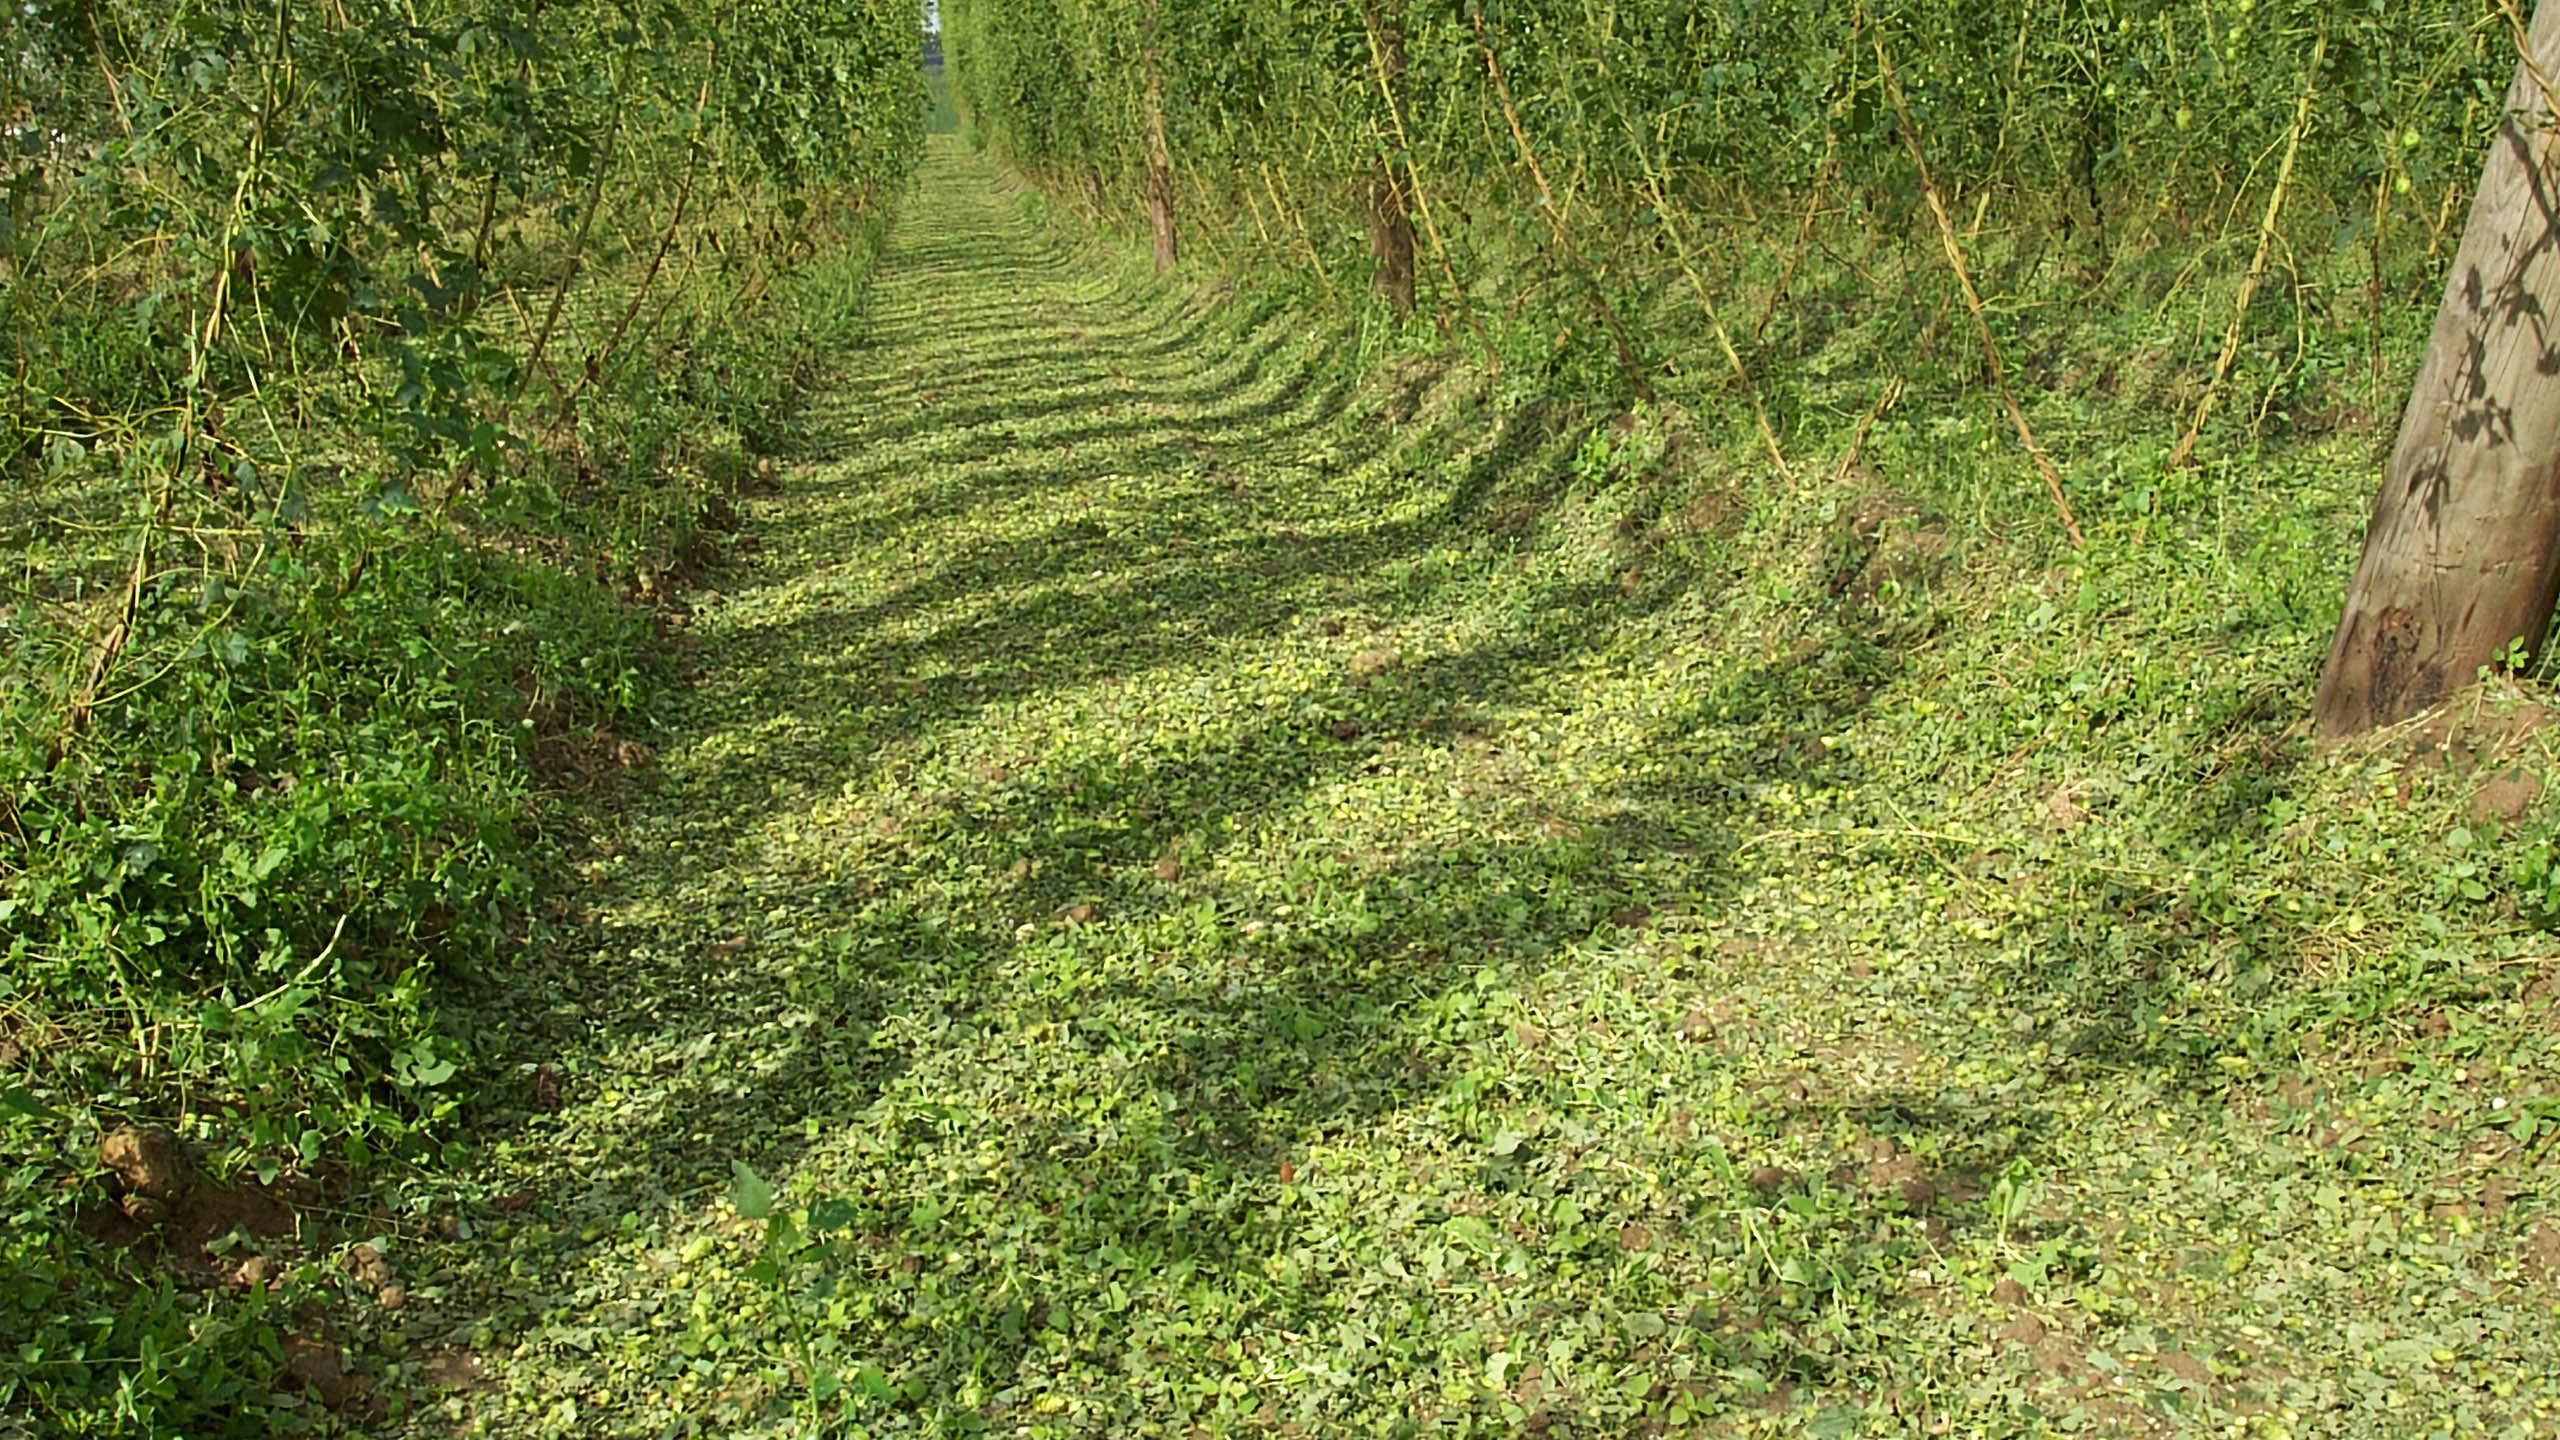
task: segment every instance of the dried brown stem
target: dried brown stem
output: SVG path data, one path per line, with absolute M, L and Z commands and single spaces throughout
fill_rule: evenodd
M 1588 299 L 1610 337 L 1624 378 L 1637 397 L 1650 401 L 1655 393 L 1621 320 L 1575 248 L 1563 210 L 1519 118 L 1505 72 L 1492 42 L 1481 5 L 1471 7 L 1471 16 L 1480 54 L 1514 143 L 1540 197 L 1540 210 L 1557 245 L 1559 257 L 1583 284 Z
M 1298 239 L 1330 302 L 1339 300 L 1329 274 L 1305 227 L 1283 199 L 1270 166 L 1266 165 L 1261 168 L 1266 190 L 1273 203 L 1275 212 L 1288 222 Z
M 2007 380 L 2005 369 L 1956 231 L 1928 171 L 1923 147 L 1905 95 L 1879 36 L 1873 42 L 1883 80 L 1896 113 L 1902 138 L 1913 160 L 1922 196 L 1939 232 L 1947 262 L 1956 279 L 1972 319 L 1984 355 L 1987 373 L 2016 435 L 2040 473 L 2073 548 L 2085 548 L 2085 539 L 2062 489 L 2059 473 L 2034 433 Z
M 2280 167 L 2259 228 L 2256 250 L 2234 306 L 2211 379 L 2186 430 L 2167 464 L 2171 470 L 2183 469 L 2190 463 L 2201 433 L 2236 360 L 2246 315 L 2267 274 L 2281 212 L 2286 199 L 2301 145 L 2309 126 L 2327 39 L 2325 31 L 2316 39 Z
M 1756 342 L 1760 339 L 1790 292 L 1792 283 L 1810 248 L 1811 234 L 1827 182 L 1837 173 L 1837 131 L 1827 134 L 1825 156 L 1809 194 L 1790 258 L 1758 321 L 1753 325 L 1752 338 Z
M 1693 261 L 1691 251 L 1660 178 L 1649 166 L 1645 185 L 1672 243 L 1677 262 L 1700 302 L 1706 320 L 1737 382 L 1742 386 L 1762 439 L 1780 476 L 1792 486 L 1795 478 L 1766 409 L 1759 389 L 1745 365 L 1721 319 L 1713 295 Z

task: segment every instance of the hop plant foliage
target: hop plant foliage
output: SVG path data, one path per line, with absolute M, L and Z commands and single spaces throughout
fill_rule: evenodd
M 1013 162 L 1111 214 L 1135 209 L 1144 163 L 1143 95 L 1156 75 L 1184 200 L 1213 234 L 1264 237 L 1274 263 L 1356 270 L 1363 178 L 1382 163 L 1406 174 L 1445 262 L 1423 267 L 1443 291 L 1495 290 L 1493 257 L 1524 235 L 1554 247 L 1544 271 L 1589 273 L 1539 305 L 1549 319 L 1585 307 L 1593 286 L 1621 309 L 1658 281 L 1665 220 L 1833 193 L 1897 230 L 1914 224 L 1918 190 L 1878 55 L 1891 58 L 1940 188 L 1982 204 L 1984 219 L 2044 226 L 2079 243 L 2094 265 L 2161 216 L 2214 216 L 2261 188 L 2307 85 L 2316 102 L 2297 186 L 2329 202 L 2300 221 L 2307 244 L 2353 238 L 2371 227 L 2377 189 L 2432 216 L 2447 187 L 2465 183 L 2515 55 L 2503 12 L 2462 0 L 2392 6 L 2281 0 L 2192 0 L 2142 7 L 2088 0 L 1986 5 L 1910 0 L 1867 6 L 1797 3 L 1711 5 L 1655 0 L 1599 6 L 1495 0 L 1154 4 L 1149 0 L 956 0 L 944 7 L 958 94 L 976 129 Z M 1677 334 L 1641 337 L 1647 360 L 1697 341 Z M 1548 209 L 1570 222 L 1550 234 Z
M 176 1127 L 217 1181 L 352 1180 L 391 1157 L 435 1158 L 490 1058 L 447 1016 L 456 987 L 507 973 L 546 925 L 546 790 L 648 722 L 656 622 L 648 611 L 715 554 L 738 487 L 787 432 L 813 362 L 853 321 L 887 206 L 921 151 L 920 17 L 908 3 L 343 4 L 341 0 L 38 1 L 0 17 L 0 712 L 0 1148 L 0 1412 L 63 1433 L 265 1433 L 279 1317 L 256 1303 L 237 1314 L 74 1236 L 72 1213 L 101 1204 L 91 1165 L 100 1130 L 140 1120 Z

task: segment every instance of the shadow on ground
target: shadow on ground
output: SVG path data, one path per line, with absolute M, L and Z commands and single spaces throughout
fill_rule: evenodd
M 566 1076 L 565 1108 L 483 1113 L 493 1169 L 560 1241 L 531 1283 L 462 1247 L 454 1265 L 518 1351 L 503 1403 L 615 1378 L 587 1433 L 642 1433 L 657 1408 L 742 1423 L 829 1365 L 859 1405 L 992 1422 L 1036 1403 L 1101 1344 L 1130 1386 L 1116 1413 L 1320 1427 L 1377 1399 L 1399 1413 L 1523 1404 L 1519 1365 L 1472 1389 L 1427 1383 L 1504 1327 L 1564 1376 L 1573 1324 L 1616 1366 L 1657 1364 L 1677 1340 L 1774 1393 L 1855 1381 L 1834 1321 L 1934 1323 L 1900 1270 L 1993 1224 L 1983 1198 L 2015 1166 L 2047 1156 L 2061 1124 L 2030 1087 L 1971 1096 L 1803 1085 L 1785 1014 L 1740 1005 L 1757 952 L 1714 928 L 1724 904 L 1765 877 L 1747 852 L 1770 786 L 1849 792 L 1866 782 L 1860 760 L 1828 746 L 1897 674 L 1897 645 L 1845 611 L 1797 652 L 1685 677 L 1651 673 L 1640 643 L 1706 611 L 1733 573 L 1704 548 L 1652 557 L 1648 584 L 1499 541 L 1485 516 L 1557 494 L 1574 441 L 1531 404 L 1506 411 L 1378 396 L 1349 382 L 1329 337 L 1282 313 L 1129 282 L 1043 236 L 973 162 L 941 153 L 895 243 L 859 378 L 816 419 L 796 479 L 754 515 L 766 545 L 693 627 L 696 683 L 670 719 L 664 766 L 592 858 L 594 917 L 536 1011 L 493 1017 L 520 1054 Z M 737 1163 L 844 1210 L 809 1297 L 686 1270 L 684 1236 L 718 1234 Z M 2150 1064 L 2123 1021 L 2144 992 L 2023 970 L 2006 981 L 2097 1041 L 2040 1065 Z M 1568 1316 L 1582 1274 L 1611 1275 L 1631 1314 Z M 1558 1380 L 1530 1399 L 1554 1420 L 1602 1399 Z M 639 1345 L 605 1361 L 596 1315 L 626 1315 Z M 837 1349 L 792 1351 L 785 1317 L 813 1315 Z M 1266 1344 L 1314 1365 L 1293 1387 L 1270 1381 Z M 642 1304 L 667 1283 L 700 1297 L 686 1318 Z M 688 1390 L 706 1356 L 722 1388 Z

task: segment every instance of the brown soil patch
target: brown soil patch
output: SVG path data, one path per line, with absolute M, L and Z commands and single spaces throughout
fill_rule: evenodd
M 2527 1274 L 2546 1283 L 2560 1282 L 2560 1227 L 2547 1220 L 2540 1223 L 2525 1239 L 2523 1265 Z
M 326 1339 L 299 1335 L 287 1337 L 283 1342 L 286 1381 L 308 1390 L 327 1408 L 336 1409 L 343 1407 L 354 1392 L 342 1352 Z
M 2511 767 L 2491 775 L 2476 792 L 2471 803 L 2471 814 L 2475 820 L 2511 824 L 2523 819 L 2540 795 L 2542 786 L 2538 776 L 2520 767 Z
M 488 1383 L 486 1365 L 479 1357 L 463 1350 L 445 1349 L 430 1353 L 420 1363 L 420 1373 L 427 1382 L 440 1389 L 466 1391 L 475 1390 Z
M 2403 773 L 2423 770 L 2468 773 L 2504 757 L 2554 721 L 2554 711 L 2540 704 L 2516 697 L 2509 685 L 2494 679 L 2466 688 L 2429 714 L 2400 731 L 2390 732 L 2384 746 L 2403 751 Z
M 219 1268 L 203 1247 L 236 1231 L 268 1239 L 292 1236 L 298 1228 L 298 1209 L 318 1197 L 306 1183 L 282 1180 L 270 1188 L 251 1182 L 233 1186 L 196 1185 L 175 1202 L 165 1202 L 156 1223 L 139 1223 L 120 1203 L 95 1206 L 81 1217 L 80 1228 L 93 1239 L 111 1246 L 141 1250 L 165 1266 L 199 1272 L 211 1279 Z

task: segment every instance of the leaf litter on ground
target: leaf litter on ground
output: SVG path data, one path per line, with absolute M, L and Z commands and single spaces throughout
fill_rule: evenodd
M 1858 565 L 1904 565 L 1893 586 L 1837 577 L 1852 494 L 1769 495 L 1627 547 L 1630 486 L 1573 482 L 1578 434 L 1535 432 L 1492 382 L 1458 377 L 1400 427 L 1292 306 L 1153 282 L 1058 238 L 987 163 L 946 147 L 932 156 L 880 279 L 872 335 L 792 482 L 751 504 L 763 549 L 689 628 L 693 680 L 587 868 L 596 916 L 577 952 L 527 982 L 491 1019 L 557 1050 L 564 1104 L 494 1128 L 469 1183 L 532 1203 L 479 1214 L 372 1342 L 385 1355 L 470 1356 L 469 1387 L 415 1377 L 403 1402 L 417 1434 L 2490 1435 L 2548 1433 L 2560 1395 L 2560 1236 L 2545 1175 L 2560 1108 L 2560 952 L 2536 922 L 2548 817 L 2469 818 L 2478 772 L 2377 745 L 2324 757 L 2284 729 L 2304 703 L 2369 466 L 2362 441 L 2307 441 L 2191 533 L 2096 533 L 2086 556 L 2033 540 L 2031 479 L 1974 535 L 1929 519 L 1981 501 L 1982 476 L 1927 468 L 1946 417 L 1867 441 L 1877 470 L 1912 475 L 1907 513 Z M 2549 770 L 2551 743 L 2475 704 L 2500 772 Z M 1524 485 L 1541 517 L 1525 529 L 1487 521 Z

